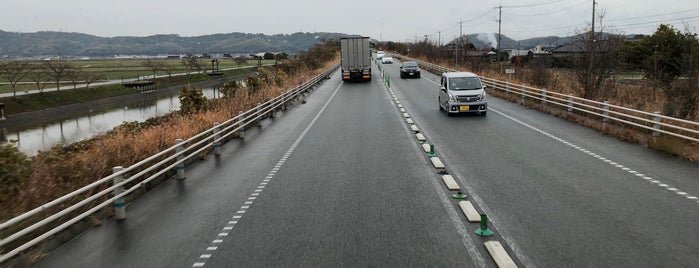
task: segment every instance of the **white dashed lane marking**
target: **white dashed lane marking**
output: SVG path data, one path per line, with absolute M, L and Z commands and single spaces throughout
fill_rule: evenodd
M 664 188 L 669 191 L 678 194 L 678 196 L 686 198 L 690 200 L 695 200 L 698 198 L 696 196 L 692 196 L 685 192 L 681 191 L 677 188 L 671 186 L 637 171 L 618 163 L 601 156 L 563 139 L 519 120 L 505 114 L 494 109 L 489 108 L 494 112 L 499 114 L 515 122 L 533 130 L 562 143 L 577 150 L 581 152 L 589 155 L 601 160 L 606 163 L 629 173 Z
M 223 227 L 224 232 L 218 233 L 217 237 L 218 239 L 213 240 L 211 244 L 219 244 L 223 243 L 222 237 L 227 237 L 234 228 L 238 222 L 246 212 L 261 193 L 266 186 L 283 166 L 285 162 L 315 123 L 337 93 L 342 84 L 339 85 L 324 105 L 297 139 L 278 162 L 266 176 L 264 180 L 259 184 L 257 188 L 244 203 L 232 218 L 235 221 L 229 221 L 227 226 Z M 207 253 L 201 255 L 198 261 L 193 263 L 192 267 L 202 267 L 207 263 L 201 259 L 210 259 L 213 254 Z M 205 251 L 213 251 L 217 250 L 218 246 L 208 246 Z

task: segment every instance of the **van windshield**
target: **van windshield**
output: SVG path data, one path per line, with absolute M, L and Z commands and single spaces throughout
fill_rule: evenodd
M 474 90 L 481 89 L 482 87 L 481 83 L 477 77 L 458 77 L 456 78 L 450 78 L 449 81 L 449 90 Z

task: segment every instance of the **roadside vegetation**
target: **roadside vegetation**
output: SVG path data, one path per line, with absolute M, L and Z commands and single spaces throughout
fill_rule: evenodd
M 454 69 L 473 72 L 483 76 L 530 86 L 598 101 L 607 101 L 612 104 L 649 112 L 658 111 L 665 115 L 699 122 L 699 37 L 687 29 L 683 32 L 666 25 L 660 25 L 652 35 L 635 40 L 627 41 L 620 34 L 607 31 L 593 33 L 584 30 L 574 38 L 572 45 L 577 52 L 561 57 L 546 55 L 513 57 L 510 61 L 504 51 L 499 53 L 493 50 L 478 51 L 464 38 L 459 42 L 454 42 L 451 47 L 441 47 L 427 40 L 415 43 L 381 43 L 380 48 Z M 565 113 L 560 114 L 553 108 L 544 105 L 528 104 L 530 106 L 597 129 L 605 133 L 679 156 L 692 161 L 699 161 L 699 145 L 671 137 L 651 138 L 647 132 L 624 128 L 608 128 L 598 124 L 597 120 L 575 116 L 568 117 Z M 516 68 L 516 74 L 504 74 L 504 68 Z M 507 97 L 491 90 L 491 93 Z
M 2 165 L 3 169 L 0 184 L 0 221 L 6 220 L 23 212 L 43 204 L 110 174 L 114 166 L 128 166 L 173 145 L 176 139 L 190 137 L 213 126 L 213 122 L 222 122 L 237 115 L 239 111 L 243 111 L 280 94 L 284 91 L 306 81 L 330 67 L 339 60 L 339 46 L 336 41 L 328 41 L 281 63 L 276 67 L 261 67 L 257 69 L 259 75 L 247 78 L 244 82 L 228 82 L 219 90 L 224 94 L 223 98 L 210 100 L 203 97 L 199 89 L 185 87 L 180 90 L 181 110 L 162 117 L 154 118 L 141 123 L 135 122 L 126 122 L 111 131 L 88 140 L 64 146 L 57 146 L 34 157 L 28 158 L 11 145 L 0 147 L 3 161 Z M 0 234 L 1 238 L 7 234 Z

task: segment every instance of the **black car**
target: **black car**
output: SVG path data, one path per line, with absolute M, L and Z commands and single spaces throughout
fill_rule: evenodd
M 403 62 L 402 66 L 400 68 L 400 76 L 401 78 L 414 77 L 420 78 L 420 69 L 418 65 L 415 61 L 405 61 L 407 62 Z

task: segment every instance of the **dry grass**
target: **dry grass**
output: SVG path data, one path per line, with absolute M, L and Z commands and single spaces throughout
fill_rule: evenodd
M 214 122 L 222 122 L 256 105 L 280 94 L 287 89 L 302 83 L 337 63 L 338 57 L 321 68 L 302 71 L 278 85 L 264 87 L 253 93 L 239 89 L 234 97 L 222 100 L 207 111 L 185 116 L 176 113 L 142 123 L 126 123 L 110 132 L 85 141 L 62 147 L 55 147 L 48 151 L 39 153 L 33 160 L 33 171 L 27 181 L 26 186 L 12 201 L 1 205 L 2 210 L 10 213 L 3 213 L 4 218 L 24 212 L 46 203 L 110 174 L 114 166 L 129 166 L 158 152 L 173 145 L 178 138 L 185 139 L 212 127 Z

